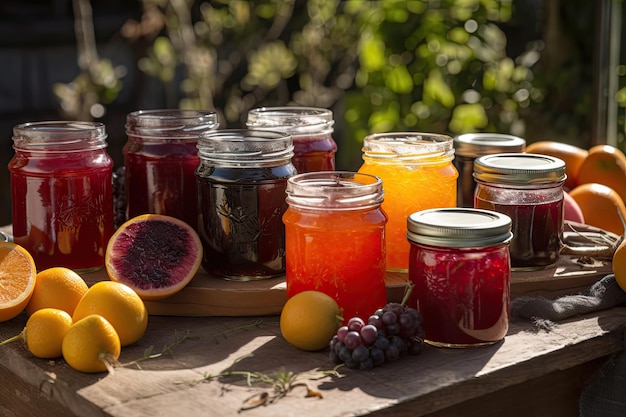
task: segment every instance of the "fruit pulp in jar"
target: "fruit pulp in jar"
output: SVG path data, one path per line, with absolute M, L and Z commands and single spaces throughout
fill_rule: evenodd
M 511 267 L 521 269 L 528 268 L 532 269 L 549 267 L 557 262 L 561 246 L 561 238 L 563 230 L 563 200 L 534 204 L 507 204 L 488 201 L 477 195 L 475 201 L 476 208 L 487 209 L 508 215 L 512 220 L 512 226 L 513 238 L 510 244 Z
M 244 174 L 242 169 L 234 168 L 214 168 L 208 177 L 200 174 L 198 178 L 199 206 L 199 215 L 198 224 L 200 237 L 204 248 L 203 266 L 207 272 L 222 278 L 245 281 L 268 278 L 283 275 L 285 271 L 285 232 L 282 216 L 287 207 L 285 190 L 287 177 L 294 174 L 293 165 L 264 169 L 246 169 Z M 270 169 L 272 179 L 266 179 Z
M 132 218 L 139 215 L 148 213 L 168 215 L 184 221 L 197 230 L 197 192 L 195 170 L 199 163 L 199 159 L 195 140 L 183 140 L 168 138 L 158 143 L 153 143 L 136 138 L 130 137 L 124 148 L 127 204 L 127 217 Z
M 456 347 L 491 344 L 504 338 L 508 330 L 510 295 L 510 264 L 507 244 L 480 249 L 436 248 L 411 243 L 409 279 L 415 285 L 408 305 L 418 309 L 422 315 L 426 342 L 441 346 Z
M 95 151 L 73 152 L 63 155 L 37 157 L 22 151 L 14 157 L 8 165 L 11 175 L 13 232 L 15 242 L 27 249 L 32 255 L 39 271 L 56 266 L 62 266 L 79 271 L 86 271 L 103 267 L 107 243 L 113 233 L 112 159 L 100 149 Z
M 335 153 L 337 149 L 337 145 L 329 134 L 323 136 L 293 136 L 294 152 L 294 156 L 292 162 L 298 173 L 325 171 L 335 171 Z
M 365 173 L 377 176 L 383 180 L 384 198 L 382 207 L 389 219 L 386 228 L 386 260 L 387 270 L 392 271 L 406 272 L 408 268 L 410 245 L 406 237 L 407 225 L 407 219 L 410 214 L 425 209 L 455 207 L 457 198 L 456 191 L 458 174 L 452 163 L 447 159 L 441 158 L 441 163 L 436 162 L 420 165 L 405 165 L 401 163 L 378 163 L 365 161 L 359 170 L 360 173 Z
M 379 209 L 339 210 L 335 211 L 321 210 L 311 210 L 289 207 L 283 218 L 286 236 L 286 281 L 288 298 L 302 291 L 313 290 L 323 292 L 336 300 L 343 312 L 344 322 L 353 317 L 361 317 L 365 322 L 372 313 L 386 304 L 384 226 L 386 222 L 386 215 Z

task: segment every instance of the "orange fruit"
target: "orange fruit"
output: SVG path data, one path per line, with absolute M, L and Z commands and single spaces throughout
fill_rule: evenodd
M 334 299 L 322 292 L 311 290 L 298 293 L 289 298 L 283 307 L 280 317 L 280 328 L 283 338 L 289 343 L 298 348 L 308 351 L 317 351 L 325 348 L 336 333 L 343 320 L 342 312 Z
M 592 183 L 597 183 L 605 185 L 613 189 L 619 194 L 623 201 L 626 200 L 626 157 L 622 151 L 610 145 L 598 145 L 589 149 L 589 154 L 581 166 L 579 172 L 579 184 Z
M 146 214 L 132 218 L 119 227 L 108 242 L 105 257 L 105 266 L 110 279 L 128 285 L 144 300 L 159 300 L 172 296 L 181 290 L 193 279 L 201 264 L 203 252 L 201 241 L 194 229 L 186 223 L 173 217 L 155 214 Z
M 579 173 L 581 165 L 588 155 L 588 151 L 584 149 L 574 145 L 553 141 L 538 141 L 530 144 L 526 146 L 526 153 L 541 154 L 555 157 L 564 161 L 566 165 L 566 173 L 567 177 L 564 184 L 565 190 L 570 190 L 576 187 L 579 183 Z
M 624 228 L 618 212 L 626 219 L 626 207 L 622 199 L 615 190 L 605 185 L 596 183 L 582 184 L 569 192 L 569 195 L 575 200 L 583 214 L 584 219 L 586 224 L 620 235 L 624 232 Z
M 0 323 L 12 319 L 21 313 L 29 302 L 35 287 L 36 281 L 36 268 L 35 263 L 32 257 L 26 249 L 19 245 L 11 242 L 0 242 Z
M 81 372 L 90 373 L 103 372 L 109 370 L 116 363 L 119 358 L 121 351 L 120 339 L 114 327 L 103 317 L 97 314 L 93 314 L 85 317 L 75 323 L 70 327 L 65 336 L 62 343 L 62 355 L 65 360 L 72 368 Z
M 148 320 L 148 313 L 143 301 L 134 290 L 122 283 L 111 281 L 100 281 L 91 286 L 76 306 L 72 319 L 76 322 L 87 316 L 95 314 L 102 316 L 114 327 L 119 337 L 121 346 L 129 345 L 139 340 L 146 331 Z
M 72 318 L 66 311 L 53 308 L 43 308 L 36 311 L 29 317 L 24 330 L 24 338 L 30 352 L 35 356 L 41 358 L 56 358 L 62 356 L 62 343 L 64 338 L 72 324 Z
M 35 287 L 31 298 L 26 307 L 27 314 L 31 315 L 36 311 L 43 308 L 54 308 L 66 311 L 71 317 L 77 304 L 82 297 L 88 290 L 88 286 L 81 276 L 69 268 L 61 267 L 53 267 L 41 271 L 37 274 Z
M 615 251 L 613 255 L 612 262 L 612 268 L 616 281 L 622 290 L 626 292 L 626 239 L 618 247 Z

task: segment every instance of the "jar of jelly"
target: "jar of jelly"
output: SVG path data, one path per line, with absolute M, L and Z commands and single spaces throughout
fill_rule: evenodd
M 477 183 L 474 207 L 500 212 L 508 215 L 512 220 L 513 239 L 510 246 L 511 264 L 513 269 L 528 270 L 547 268 L 553 266 L 558 260 L 561 248 L 564 225 L 564 197 L 563 184 L 566 178 L 564 161 L 551 156 L 535 154 L 508 153 L 482 156 L 474 162 L 474 177 Z
M 385 229 L 387 218 L 381 207 L 383 198 L 382 181 L 375 176 L 350 172 L 335 171 L 300 174 L 289 178 L 287 188 L 288 209 L 282 218 L 285 224 L 287 265 L 286 272 L 287 298 L 306 290 L 320 291 L 335 299 L 342 310 L 345 321 L 353 317 L 359 317 L 366 321 L 373 312 L 386 304 L 385 265 Z
M 425 210 L 411 214 L 407 221 L 407 236 L 410 246 L 409 279 L 414 285 L 408 305 L 418 309 L 422 315 L 426 342 L 433 345 L 447 347 L 467 347 L 493 344 L 503 339 L 508 331 L 510 298 L 510 273 L 509 243 L 511 239 L 511 219 L 506 215 L 492 211 L 468 208 L 445 208 Z
M 198 228 L 204 250 L 203 267 L 210 274 L 224 279 L 240 281 L 259 280 L 285 275 L 285 231 L 282 216 L 287 208 L 285 192 L 288 178 L 297 173 L 291 161 L 294 152 L 290 135 L 280 132 L 237 129 L 227 129 L 203 133 L 200 137 L 198 144 L 200 163 L 196 171 L 198 187 Z
M 217 113 L 209 111 L 159 109 L 157 110 L 140 110 L 127 115 L 126 131 L 128 140 L 123 149 L 125 165 L 125 186 L 128 218 L 147 213 L 168 215 L 182 220 L 197 229 L 197 195 L 195 171 L 199 163 L 197 152 L 198 137 L 202 132 L 214 130 L 218 127 Z
M 414 212 L 431 208 L 456 207 L 456 185 L 458 173 L 452 162 L 454 155 L 453 140 L 450 136 L 436 134 L 407 132 L 396 132 L 370 135 L 364 138 L 363 153 L 363 163 L 358 172 L 377 176 L 382 179 L 385 196 L 382 207 L 389 219 L 386 228 L 386 263 L 388 271 L 406 273 L 408 269 L 408 256 L 410 247 L 406 239 L 406 222 L 409 215 Z
M 521 153 L 525 151 L 526 141 L 519 137 L 511 135 L 494 133 L 470 133 L 459 135 L 454 137 L 453 141 L 455 150 L 455 158 L 453 162 L 459 173 L 459 177 L 457 183 L 457 207 L 474 207 L 474 196 L 476 184 L 473 177 L 474 164 L 474 160 L 480 156 L 499 153 Z
M 292 136 L 294 147 L 294 156 L 292 161 L 298 173 L 321 171 L 333 171 L 335 167 L 335 154 L 337 150 L 337 145 L 332 136 L 334 123 L 332 111 L 326 109 L 311 107 L 287 107 L 268 107 L 252 109 L 248 112 L 247 127 L 252 129 L 273 130 L 285 131 Z
M 10 172 L 13 234 L 14 241 L 28 250 L 34 258 L 38 271 L 60 265 L 83 273 L 103 267 L 106 246 L 114 230 L 112 184 L 113 161 L 107 153 L 106 130 L 102 123 L 71 121 L 43 121 L 16 125 L 13 130 L 13 146 L 15 153 L 7 166 Z

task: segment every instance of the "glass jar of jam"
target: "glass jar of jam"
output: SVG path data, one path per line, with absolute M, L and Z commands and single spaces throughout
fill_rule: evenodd
M 417 308 L 422 315 L 426 342 L 433 345 L 448 347 L 467 347 L 493 344 L 503 339 L 508 331 L 510 296 L 510 275 L 511 271 L 508 245 L 511 239 L 511 220 L 508 216 L 492 211 L 468 208 L 427 209 L 411 214 L 407 222 L 407 236 L 410 246 L 409 279 L 414 285 L 408 305 Z
M 455 150 L 455 158 L 453 162 L 459 173 L 457 184 L 457 207 L 474 207 L 474 196 L 476 184 L 473 177 L 474 165 L 474 160 L 479 157 L 485 155 L 501 153 L 521 153 L 525 151 L 526 141 L 519 137 L 511 135 L 494 133 L 470 133 L 459 135 L 454 137 L 453 141 Z
M 197 193 L 195 175 L 195 170 L 199 163 L 197 152 L 198 137 L 202 132 L 214 130 L 218 127 L 217 113 L 208 111 L 157 109 L 159 110 L 140 110 L 127 115 L 126 131 L 128 140 L 123 149 L 125 165 L 125 184 L 128 219 L 144 213 L 163 214 L 178 218 L 197 229 Z
M 408 272 L 408 263 L 409 245 L 406 239 L 406 222 L 409 215 L 414 212 L 431 208 L 456 207 L 456 185 L 458 173 L 452 162 L 454 156 L 453 139 L 445 135 L 409 132 L 396 132 L 370 135 L 364 138 L 363 153 L 363 163 L 358 172 L 377 176 L 382 179 L 385 197 L 382 207 L 389 219 L 386 228 L 386 260 L 387 270 L 393 272 Z
M 292 163 L 293 147 L 291 136 L 278 132 L 238 129 L 228 129 L 202 133 L 198 143 L 200 163 L 196 171 L 198 187 L 198 227 L 204 250 L 203 267 L 209 274 L 229 280 L 244 281 L 265 279 L 285 274 L 285 232 L 282 216 L 287 208 L 285 191 L 288 178 L 297 173 Z
M 252 129 L 273 130 L 285 131 L 292 136 L 294 147 L 294 156 L 292 161 L 298 173 L 321 171 L 335 171 L 335 154 L 337 150 L 337 145 L 332 137 L 334 121 L 332 111 L 323 108 L 286 106 L 287 107 L 268 107 L 252 109 L 248 112 L 247 127 Z
M 299 174 L 290 178 L 287 187 L 287 197 L 288 209 L 282 218 L 285 224 L 287 265 L 286 272 L 287 298 L 306 290 L 320 291 L 334 298 L 342 309 L 345 321 L 353 317 L 360 317 L 365 321 L 376 309 L 386 305 L 385 264 L 385 227 L 388 219 L 380 207 L 383 199 L 382 181 L 375 176 L 350 172 L 336 171 Z
M 105 126 L 100 123 L 69 121 L 44 121 L 16 125 L 13 130 L 13 145 L 15 153 L 7 166 L 10 172 L 13 232 L 14 241 L 28 250 L 34 259 L 38 270 L 61 266 L 83 272 L 97 269 L 103 266 L 106 246 L 114 230 L 112 184 L 113 161 L 106 151 L 107 143 Z
M 500 212 L 508 215 L 512 220 L 513 239 L 510 246 L 511 264 L 513 269 L 528 270 L 547 268 L 553 266 L 558 260 L 561 248 L 564 225 L 564 199 L 563 184 L 566 178 L 564 161 L 555 157 L 536 154 L 507 153 L 482 156 L 474 162 L 474 177 L 477 183 L 474 207 Z

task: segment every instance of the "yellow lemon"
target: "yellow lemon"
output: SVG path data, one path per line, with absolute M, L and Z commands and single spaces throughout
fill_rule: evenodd
M 301 292 L 289 298 L 283 307 L 280 317 L 280 328 L 283 338 L 292 345 L 303 350 L 310 351 L 320 350 L 328 346 L 329 342 L 336 333 L 343 320 L 342 311 L 334 299 L 322 292 L 310 290 Z
M 24 337 L 29 351 L 35 356 L 41 358 L 56 358 L 62 356 L 62 343 L 64 338 L 72 324 L 72 318 L 66 311 L 53 308 L 44 308 L 36 311 L 28 318 L 24 331 Z
M 43 308 L 54 308 L 66 311 L 71 317 L 77 304 L 82 297 L 88 290 L 88 286 L 81 276 L 73 270 L 63 267 L 53 267 L 41 271 L 37 274 L 35 287 L 31 298 L 26 307 L 27 314 L 31 315 L 36 311 Z
M 62 352 L 64 360 L 74 369 L 86 373 L 106 372 L 119 358 L 121 351 L 120 339 L 114 327 L 103 317 L 96 314 L 91 314 L 75 322 L 70 328 L 64 338 L 62 344 Z
M 91 286 L 79 302 L 74 311 L 73 320 L 75 322 L 91 314 L 98 314 L 105 318 L 115 329 L 119 336 L 122 347 L 129 345 L 139 340 L 146 331 L 148 319 L 148 313 L 143 301 L 134 290 L 122 283 L 111 281 L 100 281 Z

